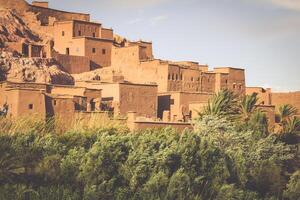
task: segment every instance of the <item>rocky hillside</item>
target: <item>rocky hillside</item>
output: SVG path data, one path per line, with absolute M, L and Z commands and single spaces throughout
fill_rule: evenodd
M 4 47 L 5 42 L 30 41 L 28 42 L 41 42 L 42 40 L 39 36 L 38 34 L 34 33 L 18 15 L 13 12 L 14 11 L 3 9 L 5 10 L 0 10 L 0 47 Z
M 22 41 L 38 43 L 45 43 L 45 39 L 40 35 L 33 31 L 27 24 L 24 20 L 26 18 L 21 17 L 12 10 L 4 9 L 0 9 L 0 81 L 9 80 L 7 81 L 24 82 L 51 83 L 54 84 L 74 84 L 73 77 L 69 74 L 61 70 L 61 68 L 54 59 L 28 58 L 23 58 L 18 55 L 11 52 L 5 48 L 5 43 L 10 42 L 20 42 Z M 30 12 L 27 17 L 34 18 Z
M 16 82 L 29 82 L 44 83 L 59 84 L 63 84 L 67 85 L 74 84 L 74 80 L 72 76 L 67 73 L 62 71 L 59 66 L 54 59 L 27 58 L 22 58 L 5 51 L 0 52 L 0 81 L 6 80 Z

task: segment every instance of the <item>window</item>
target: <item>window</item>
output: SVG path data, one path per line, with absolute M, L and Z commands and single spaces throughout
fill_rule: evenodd
M 106 49 L 102 49 L 102 53 L 103 55 L 106 54 Z
M 225 83 L 228 84 L 228 80 L 226 78 Z
M 194 78 L 192 76 L 191 79 L 192 83 L 194 80 Z
M 57 103 L 55 99 L 53 102 L 54 107 L 55 106 L 56 106 Z
M 236 83 L 233 84 L 233 89 L 237 88 L 236 87 Z
M 168 80 L 171 80 L 171 76 L 172 75 L 168 74 Z
M 172 80 L 174 80 L 175 76 L 174 78 L 174 74 L 172 74 Z
M 29 104 L 28 107 L 28 109 L 32 110 L 33 108 L 33 104 Z
M 94 32 L 93 35 L 94 39 L 96 36 L 96 34 Z
M 66 55 L 69 55 L 70 53 L 70 49 L 68 48 L 66 48 Z
M 65 36 L 65 32 L 63 30 L 62 32 L 62 36 Z
M 81 31 L 78 31 L 78 36 L 81 36 Z
M 178 74 L 176 74 L 176 80 L 178 80 Z
M 180 74 L 180 80 L 183 80 L 183 76 L 184 75 Z
M 96 53 L 96 49 L 94 48 L 92 48 L 92 53 Z

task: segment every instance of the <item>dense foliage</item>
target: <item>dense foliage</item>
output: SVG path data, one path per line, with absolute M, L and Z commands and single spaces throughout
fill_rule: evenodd
M 57 200 L 135 199 L 184 199 L 207 200 L 211 199 L 224 200 L 265 200 L 286 199 L 291 200 L 300 199 L 300 163 L 298 141 L 291 144 L 280 134 L 272 134 L 266 131 L 264 115 L 255 109 L 248 106 L 254 106 L 252 97 L 244 100 L 244 105 L 229 106 L 229 115 L 223 105 L 232 102 L 238 104 L 238 101 L 232 99 L 223 104 L 220 100 L 216 101 L 221 112 L 212 103 L 195 123 L 195 130 L 178 133 L 170 128 L 132 133 L 119 127 L 72 129 L 60 134 L 43 122 L 25 123 L 21 126 L 14 126 L 5 119 L 0 120 L 0 127 L 4 127 L 0 131 L 0 199 L 51 200 Z M 290 118 L 286 117 L 281 123 L 287 124 Z M 233 108 L 240 117 L 233 116 Z

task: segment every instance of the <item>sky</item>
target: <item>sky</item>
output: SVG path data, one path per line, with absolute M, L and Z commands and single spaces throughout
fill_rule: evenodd
M 161 59 L 180 61 L 195 61 L 201 64 L 208 64 L 210 68 L 226 66 L 246 69 L 246 80 L 247 86 L 258 86 L 271 88 L 275 91 L 293 91 L 300 90 L 300 0 L 49 0 L 51 8 L 87 13 L 91 14 L 91 19 L 101 23 L 108 28 L 113 28 L 115 33 L 132 40 L 137 40 L 141 39 L 153 42 L 154 57 Z

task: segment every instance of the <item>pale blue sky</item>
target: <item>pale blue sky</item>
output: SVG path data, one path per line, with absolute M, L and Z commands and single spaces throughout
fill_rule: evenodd
M 270 87 L 278 91 L 285 91 L 300 90 L 300 0 L 146 0 L 49 0 L 51 8 L 90 13 L 93 21 L 101 22 L 104 26 L 113 28 L 116 33 L 133 40 L 137 39 L 152 40 L 155 57 L 170 60 L 191 60 L 206 64 L 212 68 L 216 66 L 228 66 L 246 68 L 247 86 L 257 86 Z

